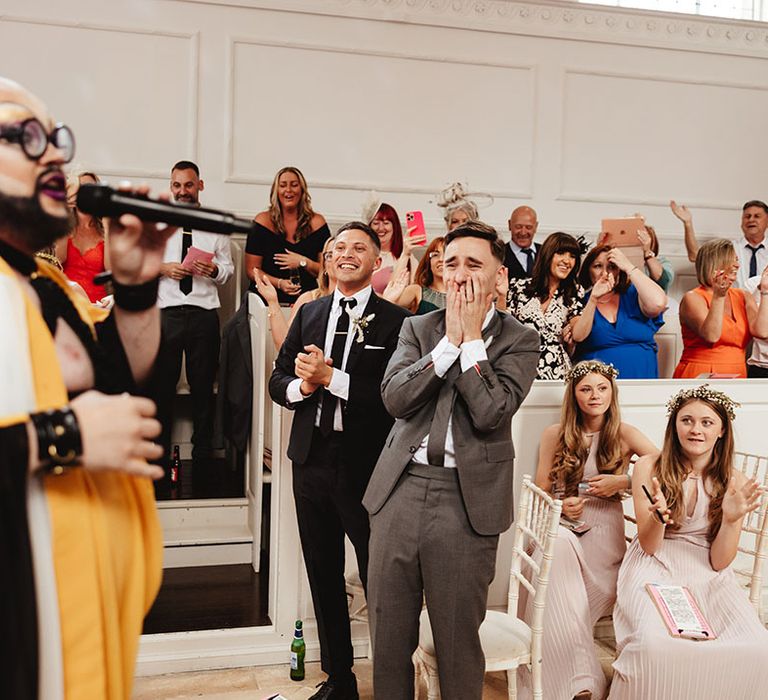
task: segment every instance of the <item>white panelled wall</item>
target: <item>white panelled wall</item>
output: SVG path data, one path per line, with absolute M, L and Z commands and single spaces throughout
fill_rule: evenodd
M 683 253 L 681 226 L 666 206 L 671 197 L 692 207 L 698 232 L 705 236 L 738 234 L 741 203 L 752 198 L 767 199 L 768 25 L 577 4 L 488 0 L 132 0 L 118 3 L 99 0 L 4 0 L 0 9 L 0 74 L 24 83 L 47 102 L 54 116 L 73 126 L 78 142 L 77 162 L 115 181 L 129 177 L 166 190 L 170 166 L 182 157 L 198 161 L 205 183 L 202 202 L 250 216 L 265 207 L 274 172 L 285 164 L 298 165 L 309 179 L 314 207 L 334 224 L 358 217 L 367 190 L 375 189 L 401 212 L 422 209 L 432 236 L 444 230 L 434 194 L 457 179 L 495 197 L 481 217 L 503 230 L 512 208 L 525 203 L 539 211 L 540 237 L 553 230 L 595 234 L 602 218 L 642 212 L 658 231 L 663 249 L 682 275 L 674 294 L 692 285 L 691 268 Z M 158 635 L 143 640 L 139 671 L 145 673 L 284 661 L 296 613 L 309 613 L 290 495 L 290 473 L 279 454 L 274 459 L 271 543 L 270 628 Z M 541 384 L 516 422 L 519 472 L 532 471 L 538 439 L 523 440 L 556 418 L 559 390 Z M 623 389 L 629 418 L 658 438 L 663 415 L 659 408 L 674 384 L 627 384 Z M 765 414 L 758 385 L 736 384 L 747 405 L 741 425 L 753 443 Z M 503 570 L 491 600 L 503 599 Z M 364 652 L 365 632 L 358 625 L 354 638 Z M 318 653 L 309 628 L 310 656 Z M 287 428 L 277 422 L 275 438 Z M 748 449 L 765 451 L 765 442 Z

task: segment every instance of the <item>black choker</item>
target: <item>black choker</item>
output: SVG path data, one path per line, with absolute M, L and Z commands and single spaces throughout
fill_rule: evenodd
M 0 256 L 15 270 L 25 276 L 29 276 L 38 269 L 34 258 L 20 251 L 6 242 L 0 239 Z

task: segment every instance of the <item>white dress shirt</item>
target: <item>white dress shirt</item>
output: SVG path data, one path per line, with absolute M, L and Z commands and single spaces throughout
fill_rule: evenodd
M 223 285 L 232 275 L 234 270 L 229 237 L 224 235 L 198 231 L 192 231 L 192 246 L 215 254 L 212 261 L 217 267 L 217 275 L 213 278 L 195 274 L 192 275 L 192 291 L 187 295 L 181 291 L 179 281 L 163 276 L 160 280 L 158 294 L 158 307 L 163 308 L 175 306 L 189 305 L 207 309 L 217 309 L 220 305 L 217 286 Z M 167 242 L 163 262 L 181 262 L 183 230 L 178 229 Z
M 462 343 L 460 347 L 453 345 L 445 335 L 435 347 L 431 353 L 431 357 L 435 374 L 443 378 L 454 363 L 459 358 L 462 373 L 472 369 L 481 361 L 487 360 L 487 350 L 493 339 L 492 335 L 485 340 L 478 339 Z M 444 468 L 456 468 L 456 463 L 452 431 L 452 414 L 448 421 L 445 443 Z M 428 447 L 429 433 L 422 440 L 413 456 L 412 461 L 419 464 L 429 464 L 427 451 Z M 492 304 L 485 318 L 482 328 L 485 329 L 491 321 L 496 310 Z
M 740 266 L 737 275 L 735 286 L 746 289 L 752 255 L 752 250 L 746 246 L 751 245 L 743 235 L 732 241 L 735 249 Z M 763 247 L 758 250 L 756 254 L 757 269 L 756 273 L 759 277 L 768 264 L 768 236 L 762 242 Z
M 528 258 L 527 254 L 522 252 L 524 250 L 511 239 L 508 244 L 514 255 L 520 263 L 524 271 L 527 270 L 527 264 Z M 535 262 L 537 252 L 535 244 L 532 240 L 530 248 L 533 254 L 532 257 L 532 263 Z
M 331 309 L 326 329 L 325 342 L 323 351 L 326 358 L 332 355 L 333 342 L 338 320 L 342 312 L 340 299 L 356 299 L 356 306 L 349 312 L 354 316 L 361 317 L 364 313 L 372 292 L 372 287 L 369 285 L 351 296 L 344 296 L 337 288 L 334 292 Z M 344 349 L 343 360 L 340 368 L 332 368 L 331 380 L 326 390 L 338 398 L 347 401 L 349 394 L 350 376 L 345 370 L 347 361 L 353 341 L 357 335 L 351 317 Z M 299 391 L 303 379 L 297 378 L 290 382 L 286 390 L 286 400 L 293 404 L 300 402 L 307 398 Z M 334 417 L 334 431 L 343 431 L 341 403 L 337 402 Z M 322 408 L 322 395 L 316 412 L 315 426 L 319 427 Z

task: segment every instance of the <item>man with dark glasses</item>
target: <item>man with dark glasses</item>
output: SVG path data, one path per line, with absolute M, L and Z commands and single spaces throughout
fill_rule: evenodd
M 112 313 L 96 308 L 71 292 L 63 275 L 33 255 L 67 233 L 70 224 L 62 166 L 74 158 L 75 140 L 69 127 L 52 122 L 43 103 L 18 85 L 0 77 L 0 377 L 0 635 L 13 643 L 14 653 L 0 655 L 0 698 L 129 697 L 141 623 L 158 589 L 161 573 L 161 539 L 150 480 L 163 472 L 146 461 L 159 458 L 161 449 L 151 440 L 160 433 L 153 401 L 139 396 L 142 386 L 154 384 L 153 370 L 161 335 L 156 287 L 165 243 L 174 229 L 161 230 L 127 215 L 111 222 L 109 239 L 115 299 Z

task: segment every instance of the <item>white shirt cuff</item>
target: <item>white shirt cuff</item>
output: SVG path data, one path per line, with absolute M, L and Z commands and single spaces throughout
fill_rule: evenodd
M 434 367 L 435 374 L 442 379 L 459 356 L 461 352 L 459 348 L 451 343 L 445 335 L 431 352 L 431 357 Z
M 296 378 L 289 383 L 286 390 L 286 400 L 291 404 L 302 402 L 306 397 L 301 393 L 300 388 L 303 380 L 299 378 Z
M 485 344 L 482 338 L 462 343 L 460 351 L 460 361 L 462 373 L 476 365 L 481 361 L 487 360 L 487 354 Z
M 343 371 L 333 368 L 331 379 L 327 389 L 330 393 L 342 400 L 348 401 L 350 381 L 350 375 Z

